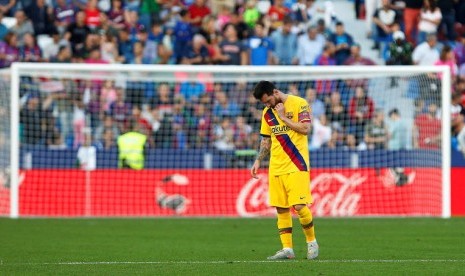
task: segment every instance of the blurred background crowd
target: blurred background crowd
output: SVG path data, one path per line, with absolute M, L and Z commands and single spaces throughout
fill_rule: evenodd
M 119 63 L 129 64 L 242 65 L 284 65 L 307 66 L 372 65 L 448 65 L 452 73 L 452 146 L 457 149 L 461 148 L 460 133 L 465 137 L 465 0 L 355 0 L 353 4 L 355 17 L 349 19 L 336 11 L 341 1 L 288 0 L 183 0 L 0 0 L 0 67 L 8 67 L 15 61 L 104 64 Z M 73 148 L 83 144 L 87 138 L 100 149 L 113 148 L 118 135 L 127 130 L 128 121 L 137 121 L 138 129 L 148 135 L 151 147 L 242 149 L 258 148 L 261 107 L 249 94 L 254 84 L 245 82 L 219 83 L 203 81 L 201 75 L 198 81 L 182 81 L 175 83 L 136 81 L 96 81 L 69 79 L 55 81 L 23 77 L 21 84 L 22 107 L 21 114 L 22 143 L 44 145 L 53 148 Z M 325 148 L 373 149 L 438 148 L 440 144 L 440 85 L 430 76 L 416 79 L 417 91 L 409 93 L 415 104 L 412 129 L 407 136 L 403 111 L 395 108 L 386 109 L 376 106 L 367 82 L 317 81 L 309 83 L 280 83 L 280 89 L 305 97 L 313 108 L 314 122 L 309 142 L 312 149 Z M 353 21 L 365 21 L 366 29 L 345 29 Z M 401 79 L 391 78 L 389 88 L 399 87 Z M 361 54 L 369 50 L 377 51 L 370 57 Z M 354 39 L 362 32 L 363 43 Z M 365 50 L 366 40 L 373 44 Z M 390 125 L 384 122 L 389 116 Z

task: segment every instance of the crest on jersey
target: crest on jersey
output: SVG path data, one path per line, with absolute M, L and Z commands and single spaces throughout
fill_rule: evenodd
M 293 117 L 293 112 L 286 112 L 286 114 L 285 114 L 288 119 L 292 119 Z

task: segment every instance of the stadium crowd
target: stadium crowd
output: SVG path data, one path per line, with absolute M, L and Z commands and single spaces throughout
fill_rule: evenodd
M 255 1 L 205 0 L 0 0 L 0 21 L 10 23 L 0 24 L 0 67 L 8 67 L 15 61 L 74 63 L 179 64 L 335 66 L 340 65 L 376 65 L 375 61 L 361 55 L 361 47 L 345 29 L 344 23 L 339 20 L 332 1 L 296 0 Z M 128 81 L 122 86 L 113 81 L 57 80 L 54 93 L 43 93 L 48 87 L 43 79 L 23 78 L 21 82 L 22 107 L 21 112 L 22 143 L 47 145 L 52 148 L 77 148 L 90 135 L 98 149 L 114 148 L 116 137 L 126 130 L 128 121 L 138 121 L 138 129 L 149 136 L 149 144 L 153 147 L 240 149 L 257 149 L 259 138 L 257 132 L 260 123 L 261 107 L 250 95 L 251 83 L 214 83 L 187 81 L 176 84 Z M 444 0 L 437 3 L 433 0 L 365 0 L 363 4 L 356 0 L 354 4 L 358 20 L 365 16 L 368 37 L 372 39 L 386 65 L 450 65 L 453 77 L 452 98 L 453 136 L 465 137 L 465 32 L 464 27 L 465 1 Z M 281 89 L 306 97 L 313 109 L 314 121 L 310 142 L 312 150 L 323 147 L 357 149 L 374 148 L 401 149 L 409 147 L 405 133 L 405 122 L 399 109 L 379 110 L 368 95 L 366 82 L 330 81 L 321 80 L 305 85 L 291 83 L 281 84 Z M 440 144 L 440 122 L 437 115 L 438 101 L 422 98 L 421 91 L 415 100 L 417 110 L 413 148 L 437 148 Z M 388 114 L 392 123 L 387 127 L 383 114 Z M 453 143 L 460 148 L 461 141 Z M 393 77 L 392 86 L 398 85 Z

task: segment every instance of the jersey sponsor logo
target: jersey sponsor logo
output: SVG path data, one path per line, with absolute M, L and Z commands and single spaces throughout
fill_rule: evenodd
M 281 135 L 287 133 L 290 129 L 289 127 L 285 125 L 283 126 L 277 125 L 279 126 L 275 126 L 271 127 L 271 130 L 273 134 L 277 135 Z

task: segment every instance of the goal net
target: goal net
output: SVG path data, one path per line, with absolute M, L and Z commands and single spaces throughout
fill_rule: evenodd
M 250 95 L 254 85 L 261 80 L 271 80 L 283 92 L 306 98 L 312 110 L 312 128 L 308 136 L 310 152 L 311 186 L 314 201 L 312 208 L 316 216 L 344 217 L 349 216 L 450 216 L 450 143 L 449 99 L 451 86 L 449 71 L 442 67 L 308 67 L 137 66 L 113 65 L 27 64 L 15 64 L 1 80 L 0 165 L 0 215 L 15 217 L 200 216 L 254 217 L 274 215 L 274 210 L 268 206 L 267 164 L 260 170 L 259 179 L 251 179 L 249 171 L 261 142 L 259 133 L 263 106 Z M 297 116 L 288 111 L 288 117 Z

